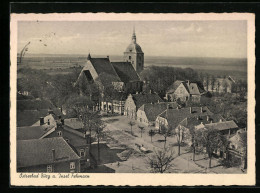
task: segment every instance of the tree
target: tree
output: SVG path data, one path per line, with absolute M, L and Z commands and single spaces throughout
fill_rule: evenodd
M 218 130 L 214 129 L 208 129 L 204 128 L 202 129 L 198 129 L 197 132 L 197 136 L 201 136 L 198 138 L 197 137 L 198 144 L 202 149 L 206 149 L 209 159 L 209 168 L 211 168 L 211 162 L 213 154 L 214 151 L 222 149 L 226 144 L 225 137 L 218 132 Z
M 83 129 L 85 133 L 89 131 L 90 137 L 89 143 L 90 147 L 89 149 L 91 150 L 91 134 L 93 127 L 98 124 L 97 123 L 101 121 L 101 118 L 98 111 L 93 111 L 93 110 L 92 106 L 95 105 L 88 97 L 84 96 L 75 96 L 72 98 L 69 99 L 71 100 L 67 100 L 67 102 L 65 106 L 67 109 L 67 111 L 68 115 L 72 115 L 78 118 L 83 124 Z
M 148 133 L 151 138 L 151 143 L 152 141 L 152 137 L 156 134 L 154 130 L 152 128 L 151 131 L 150 129 Z
M 165 140 L 164 147 L 165 149 L 167 137 L 169 137 L 173 135 L 172 130 L 163 125 L 161 127 L 161 134 L 164 138 L 165 139 L 164 142 Z
M 178 154 L 180 157 L 180 149 L 181 145 L 188 136 L 188 134 L 186 130 L 186 128 L 181 125 L 178 125 L 177 128 L 173 129 L 175 128 L 171 128 L 173 133 L 176 137 L 178 146 Z
M 100 139 L 106 135 L 104 134 L 103 130 L 106 126 L 102 120 L 101 121 L 101 117 L 96 117 L 98 118 L 94 120 L 92 126 L 96 135 L 97 140 L 98 144 L 98 161 L 100 161 Z
M 130 125 L 131 131 L 132 136 L 133 135 L 132 128 L 135 124 L 135 122 L 131 121 L 127 123 L 129 124 L 127 125 Z
M 173 149 L 168 148 L 164 148 L 161 150 L 155 150 L 153 155 L 150 157 L 148 157 L 148 163 L 150 166 L 153 172 L 158 173 L 164 173 L 168 171 L 173 165 L 172 162 L 175 158 Z
M 190 127 L 189 130 L 191 138 L 192 143 L 191 147 L 192 145 L 193 155 L 193 161 L 195 161 L 196 149 L 196 148 L 198 145 L 198 141 L 200 136 L 198 136 L 198 133 L 197 133 L 195 128 L 194 127 Z
M 144 126 L 140 126 L 139 124 L 138 129 L 139 127 L 141 133 L 141 137 L 142 139 L 142 134 L 144 130 Z

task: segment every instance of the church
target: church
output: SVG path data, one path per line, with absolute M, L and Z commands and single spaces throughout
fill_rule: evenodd
M 124 53 L 123 57 L 123 61 L 119 62 L 111 62 L 108 56 L 104 58 L 92 58 L 89 52 L 86 63 L 80 73 L 75 85 L 79 86 L 80 93 L 84 93 L 84 89 L 86 88 L 86 85 L 91 84 L 98 81 L 99 85 L 103 88 L 107 86 L 111 86 L 118 92 L 118 96 L 115 100 L 115 104 L 120 104 L 113 107 L 113 102 L 109 101 L 110 105 L 103 101 L 101 105 L 101 109 L 113 110 L 118 111 L 121 115 L 123 112 L 123 104 L 121 104 L 126 98 L 128 94 L 132 93 L 142 92 L 143 83 L 140 78 L 140 74 L 144 68 L 144 54 L 139 44 L 137 44 L 135 31 L 134 29 L 132 36 L 131 43 L 127 47 Z

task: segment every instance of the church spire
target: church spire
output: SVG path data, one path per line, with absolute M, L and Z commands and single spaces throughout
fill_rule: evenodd
M 136 43 L 136 36 L 135 31 L 135 27 L 134 25 L 133 29 L 132 42 L 135 43 Z
M 90 51 L 87 57 L 87 60 L 90 60 L 91 58 Z

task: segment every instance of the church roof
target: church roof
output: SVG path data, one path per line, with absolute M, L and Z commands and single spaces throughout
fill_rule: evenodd
M 111 62 L 111 63 L 115 70 L 117 74 L 123 82 L 127 83 L 133 81 L 140 81 L 140 79 L 137 73 L 130 62 Z
M 117 74 L 115 70 L 110 62 L 108 58 L 90 58 L 90 61 L 93 66 L 98 74 L 104 73 L 108 74 L 112 76 L 114 76 L 114 81 L 117 82 L 115 81 L 120 81 L 120 79 Z

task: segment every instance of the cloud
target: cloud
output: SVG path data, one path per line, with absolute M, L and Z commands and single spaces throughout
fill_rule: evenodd
M 179 26 L 177 25 L 173 27 L 169 28 L 168 32 L 169 31 L 174 32 L 179 34 L 188 33 L 199 33 L 203 32 L 203 28 L 196 23 L 191 23 L 187 26 L 188 25 L 184 26 L 186 25 L 179 25 Z

